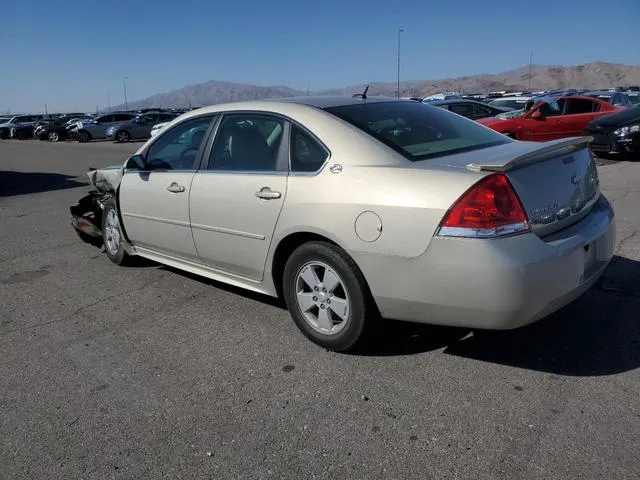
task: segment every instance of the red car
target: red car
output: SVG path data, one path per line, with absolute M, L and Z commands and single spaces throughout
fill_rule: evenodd
M 582 135 L 587 124 L 596 118 L 623 110 L 625 107 L 615 107 L 601 99 L 579 96 L 564 96 L 562 97 L 544 97 L 534 100 L 534 104 L 531 108 L 515 112 L 510 112 L 494 117 L 476 120 L 480 123 L 517 140 L 532 141 L 545 141 Z

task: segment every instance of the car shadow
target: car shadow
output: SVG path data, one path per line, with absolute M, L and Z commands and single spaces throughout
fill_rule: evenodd
M 0 171 L 0 197 L 4 197 L 45 192 L 65 189 L 88 185 L 88 181 L 84 181 L 68 175 L 54 173 L 32 172 Z
M 518 329 L 506 331 L 492 331 L 436 326 L 394 321 L 379 322 L 369 339 L 348 355 L 361 356 L 406 356 L 442 349 L 444 354 L 520 368 L 567 376 L 596 376 L 611 375 L 640 368 L 640 262 L 616 255 L 600 281 L 576 301 L 539 322 Z M 284 302 L 278 299 L 225 284 L 167 266 L 159 266 L 159 268 L 243 297 L 285 310 Z M 158 266 L 152 261 L 142 261 L 138 266 Z
M 165 270 L 192 280 L 209 285 L 215 288 L 256 301 L 281 309 L 286 310 L 286 306 L 281 299 L 262 294 L 224 283 L 172 267 L 165 265 L 161 265 L 160 269 Z M 146 263 L 141 264 L 140 266 L 152 266 L 151 264 L 160 265 L 148 260 L 144 259 Z
M 425 326 L 408 327 L 403 325 L 394 326 L 388 321 L 386 336 L 381 336 L 381 343 L 363 353 L 370 355 L 406 355 L 443 347 L 445 354 L 515 367 L 568 376 L 595 376 L 610 375 L 640 368 L 640 262 L 623 257 L 616 256 L 599 282 L 576 301 L 548 317 L 529 326 L 507 331 L 472 331 L 465 329 L 446 329 L 440 330 Z

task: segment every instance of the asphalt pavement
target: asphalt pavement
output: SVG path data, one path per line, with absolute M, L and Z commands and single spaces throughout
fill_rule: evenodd
M 379 340 L 358 354 L 333 354 L 306 341 L 278 302 L 150 263 L 126 268 L 114 266 L 99 249 L 82 242 L 70 227 L 68 207 L 87 192 L 86 169 L 120 163 L 141 144 L 0 141 L 0 479 L 9 479 L 409 479 L 640 479 L 640 162 L 605 161 L 598 167 L 603 191 L 615 205 L 618 231 L 616 256 L 603 281 L 570 306 L 536 324 L 510 332 L 475 332 L 390 322 Z

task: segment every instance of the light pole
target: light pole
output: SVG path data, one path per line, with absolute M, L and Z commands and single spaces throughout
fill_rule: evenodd
M 529 92 L 531 90 L 531 86 L 532 68 L 533 56 L 533 52 L 530 53 L 529 69 L 528 88 Z
M 129 78 L 125 76 L 124 78 L 123 76 L 123 89 L 124 93 L 125 109 L 128 110 L 127 89 L 126 91 L 126 80 Z
M 108 99 L 108 109 L 111 110 L 111 99 L 110 101 L 111 96 L 110 91 L 107 95 Z
M 398 50 L 397 53 L 397 98 L 400 98 L 400 55 L 401 37 L 401 33 L 405 31 L 402 29 L 398 29 L 398 41 L 397 46 Z

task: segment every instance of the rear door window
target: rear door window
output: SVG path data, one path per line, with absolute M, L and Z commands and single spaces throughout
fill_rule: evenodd
M 480 118 L 490 116 L 492 115 L 492 112 L 488 109 L 478 105 L 473 104 L 473 118 Z
M 599 108 L 598 103 L 588 99 L 581 99 L 573 98 L 568 100 L 565 115 L 573 115 L 590 113 L 597 112 Z
M 229 114 L 224 116 L 218 129 L 208 163 L 208 170 L 241 171 L 245 172 L 262 171 L 276 171 L 278 155 L 284 132 L 284 123 L 282 119 L 265 114 Z
M 474 108 L 473 104 L 463 103 L 450 104 L 450 110 L 455 113 L 463 116 L 469 118 L 473 116 L 474 112 Z

